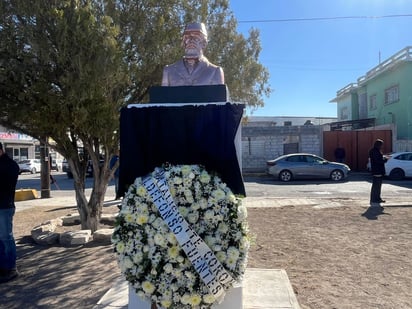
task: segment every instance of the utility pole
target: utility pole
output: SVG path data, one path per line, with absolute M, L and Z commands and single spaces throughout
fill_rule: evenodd
M 50 198 L 50 168 L 49 157 L 49 153 L 47 145 L 47 136 L 42 143 L 41 141 L 40 149 L 41 163 L 41 198 Z

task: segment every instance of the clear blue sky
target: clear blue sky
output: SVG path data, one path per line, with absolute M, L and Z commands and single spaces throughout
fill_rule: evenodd
M 337 91 L 350 83 L 355 82 L 369 70 L 379 64 L 379 57 L 383 61 L 405 47 L 412 44 L 412 0 L 257 0 L 253 1 L 233 0 L 229 3 L 239 23 L 237 31 L 247 34 L 252 27 L 260 30 L 262 50 L 259 61 L 269 70 L 271 87 L 273 91 L 269 98 L 264 98 L 265 106 L 253 112 L 253 116 L 307 116 L 336 117 L 336 103 L 329 103 L 335 96 Z M 345 17 L 357 17 L 388 16 L 390 15 L 411 15 L 406 17 L 380 18 L 342 18 Z M 315 19 L 317 18 L 337 18 L 324 20 L 281 21 L 288 19 Z M 257 22 L 266 20 L 276 20 L 273 22 Z

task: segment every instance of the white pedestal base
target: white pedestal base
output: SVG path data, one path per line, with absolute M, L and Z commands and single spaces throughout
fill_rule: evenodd
M 242 286 L 240 285 L 232 288 L 231 290 L 227 291 L 226 295 L 222 303 L 217 305 L 212 306 L 213 309 L 243 309 L 243 295 Z M 150 309 L 151 305 L 149 302 L 145 301 L 138 297 L 131 286 L 129 284 L 129 296 L 128 309 Z M 163 309 L 162 307 L 157 309 Z

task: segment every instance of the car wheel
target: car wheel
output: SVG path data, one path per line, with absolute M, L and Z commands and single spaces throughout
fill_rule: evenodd
M 279 173 L 279 180 L 284 181 L 282 182 L 287 182 L 291 180 L 292 180 L 292 174 L 291 172 L 287 170 L 284 170 Z
M 330 176 L 331 180 L 335 181 L 339 181 L 343 179 L 344 177 L 344 175 L 342 171 L 340 170 L 335 170 L 331 172 Z
M 405 176 L 405 174 L 403 170 L 399 168 L 396 168 L 392 170 L 389 175 L 389 178 L 395 180 L 402 180 Z
M 30 172 L 33 174 L 35 174 L 37 171 L 35 167 L 33 167 Z

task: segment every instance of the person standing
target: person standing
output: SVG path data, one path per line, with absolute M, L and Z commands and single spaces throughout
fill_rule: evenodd
M 17 257 L 16 248 L 13 232 L 13 217 L 15 213 L 15 203 L 14 205 L 15 190 L 19 173 L 19 166 L 14 160 L 9 157 L 3 148 L 2 142 L 0 145 L 0 283 L 8 282 L 18 276 L 18 273 L 16 267 L 16 261 Z
M 336 162 L 343 163 L 344 163 L 346 154 L 344 148 L 339 146 L 339 147 L 336 148 L 334 153 L 335 155 Z
M 116 164 L 119 160 L 119 151 L 117 151 L 115 155 L 111 158 L 109 166 L 110 170 L 114 169 L 112 168 L 116 168 L 116 169 L 113 175 L 114 180 L 115 184 L 115 200 L 116 200 L 120 199 L 119 190 L 118 192 L 119 176 L 119 165 L 116 165 Z
M 370 204 L 382 203 L 386 202 L 381 198 L 381 191 L 382 181 L 385 174 L 385 164 L 387 160 L 382 153 L 382 148 L 384 143 L 382 139 L 377 139 L 374 143 L 373 148 L 369 150 L 369 155 L 371 166 L 372 180 L 372 184 L 370 196 Z

